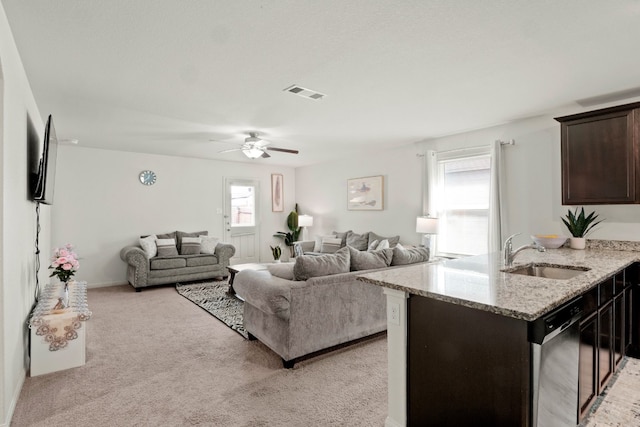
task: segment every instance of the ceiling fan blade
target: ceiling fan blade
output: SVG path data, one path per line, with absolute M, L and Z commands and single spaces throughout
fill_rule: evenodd
M 220 151 L 217 153 L 226 153 L 231 152 L 240 151 L 243 149 L 241 148 L 235 148 L 233 149 L 229 149 Z
M 286 152 L 284 153 L 298 154 L 299 152 L 298 150 L 286 149 L 282 148 L 270 147 L 264 147 L 264 149 L 271 151 Z
M 260 156 L 263 158 L 267 158 L 272 157 L 266 152 L 262 152 L 264 153 Z

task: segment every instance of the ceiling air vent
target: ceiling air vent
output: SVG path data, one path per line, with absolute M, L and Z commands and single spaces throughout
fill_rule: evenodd
M 302 97 L 314 100 L 319 100 L 325 97 L 327 95 L 301 87 L 297 85 L 293 85 L 284 89 L 284 91 L 292 93 Z

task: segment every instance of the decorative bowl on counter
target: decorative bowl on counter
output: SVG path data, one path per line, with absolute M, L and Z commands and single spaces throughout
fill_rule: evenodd
M 531 237 L 534 242 L 541 245 L 547 249 L 555 249 L 560 247 L 567 241 L 567 237 L 552 234 L 548 235 L 532 235 Z

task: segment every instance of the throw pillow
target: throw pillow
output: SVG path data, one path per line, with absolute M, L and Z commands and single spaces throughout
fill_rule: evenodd
M 295 280 L 303 281 L 315 277 L 331 275 L 350 272 L 350 253 L 347 247 L 339 249 L 335 254 L 325 254 L 316 256 L 306 255 L 296 258 L 293 271 Z
M 379 243 L 379 241 L 377 240 L 373 240 L 373 241 L 369 243 L 367 251 L 371 251 L 375 250 Z
M 180 231 L 176 231 L 176 237 L 177 247 L 180 253 L 182 254 L 181 245 L 182 245 L 182 241 L 184 237 L 198 237 L 202 235 L 206 236 L 208 235 L 208 231 L 202 231 L 189 233 Z
M 175 239 L 156 239 L 157 249 L 157 253 L 159 257 L 177 256 L 178 254 Z
M 376 245 L 375 250 L 389 249 L 390 247 L 389 241 L 386 239 L 385 239 L 381 241 Z
M 393 254 L 393 250 L 388 248 L 387 249 L 377 250 L 369 252 L 365 251 L 360 251 L 354 248 L 348 246 L 350 253 L 350 270 L 355 271 L 375 269 L 388 267 L 392 260 Z
M 157 255 L 156 236 L 154 235 L 149 235 L 151 236 L 141 237 L 139 240 L 140 245 L 144 251 L 147 259 L 151 259 Z
M 346 246 L 346 242 L 347 234 L 353 231 L 351 230 L 350 230 L 343 232 L 339 232 L 333 231 L 333 235 L 337 238 L 341 239 L 341 246 L 339 247 L 344 247 Z
M 321 252 L 323 239 L 328 238 L 336 238 L 336 236 L 334 235 L 323 235 L 319 236 L 315 236 L 315 242 L 313 252 Z
M 294 280 L 294 262 L 288 262 L 286 263 L 275 263 L 267 264 L 267 269 L 270 273 L 273 276 L 288 280 Z
M 368 239 L 369 233 L 359 234 L 354 233 L 350 231 L 351 232 L 347 232 L 346 239 L 346 245 L 354 248 L 361 251 L 366 251 L 368 248 Z
M 176 237 L 176 233 L 174 230 L 174 232 L 162 234 L 156 234 L 157 239 L 175 239 Z
M 205 235 L 200 235 L 201 242 L 201 246 L 200 253 L 207 254 L 214 254 L 216 247 L 219 242 L 219 238 L 214 237 Z
M 342 240 L 339 238 L 330 237 L 332 238 L 323 238 L 322 241 L 320 253 L 334 253 L 340 249 Z
M 400 238 L 399 236 L 386 237 L 380 236 L 373 232 L 369 232 L 369 243 L 373 242 L 375 240 L 381 241 L 384 240 L 388 240 L 390 247 L 390 248 L 394 248 L 398 243 Z
M 422 247 L 409 248 L 405 248 L 399 243 L 393 250 L 393 256 L 392 260 L 391 265 L 404 265 L 427 261 L 429 260 L 430 252 L 428 248 Z
M 201 241 L 202 241 L 200 237 L 182 237 L 182 241 L 181 246 L 179 251 L 181 255 L 195 255 L 200 253 L 201 249 Z

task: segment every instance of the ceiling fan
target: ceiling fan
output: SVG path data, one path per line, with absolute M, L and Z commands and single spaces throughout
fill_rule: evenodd
M 287 149 L 283 148 L 271 147 L 269 146 L 270 142 L 259 138 L 257 132 L 249 132 L 249 136 L 245 140 L 243 144 L 238 148 L 223 150 L 218 153 L 224 153 L 238 151 L 242 151 L 245 156 L 251 159 L 264 158 L 272 157 L 266 151 L 274 151 L 295 154 L 299 154 L 298 150 Z

